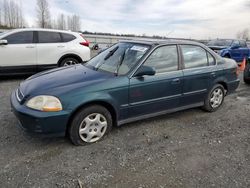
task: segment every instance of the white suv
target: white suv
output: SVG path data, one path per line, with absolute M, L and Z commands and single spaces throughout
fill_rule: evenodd
M 0 75 L 19 74 L 28 74 L 59 66 L 65 66 L 73 64 L 85 62 L 90 59 L 90 53 L 89 42 L 83 38 L 81 34 L 74 32 L 57 30 L 47 29 L 34 29 L 30 28 L 28 29 L 19 29 L 8 31 L 9 32 L 0 33 Z

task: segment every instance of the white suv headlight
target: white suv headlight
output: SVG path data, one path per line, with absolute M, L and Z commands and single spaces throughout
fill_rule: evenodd
M 62 109 L 62 105 L 59 99 L 53 96 L 41 95 L 39 96 L 37 96 L 30 99 L 26 104 L 27 107 L 41 111 L 48 112 L 54 112 L 61 111 Z

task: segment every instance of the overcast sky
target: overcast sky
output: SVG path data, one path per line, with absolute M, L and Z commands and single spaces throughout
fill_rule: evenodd
M 235 38 L 238 31 L 246 28 L 250 28 L 250 0 L 48 0 L 52 17 L 56 17 L 59 13 L 72 14 L 76 14 L 81 17 L 82 29 L 83 30 L 102 32 L 140 34 L 155 35 L 159 35 L 171 37 L 198 38 L 196 39 L 206 38 Z M 35 26 L 35 14 L 36 0 L 21 0 L 24 11 L 23 10 L 25 18 L 29 26 Z

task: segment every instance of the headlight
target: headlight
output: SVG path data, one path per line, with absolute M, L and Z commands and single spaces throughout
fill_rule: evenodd
M 60 100 L 57 98 L 53 96 L 41 95 L 39 96 L 37 96 L 30 99 L 26 104 L 27 107 L 41 111 L 48 112 L 53 112 L 60 111 L 62 110 L 62 106 Z

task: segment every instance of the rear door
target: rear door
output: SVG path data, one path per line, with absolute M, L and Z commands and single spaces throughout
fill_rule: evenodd
M 201 47 L 200 46 L 192 45 L 180 45 L 182 53 L 183 65 L 184 65 L 183 74 L 184 74 L 183 81 L 183 97 L 181 102 L 183 106 L 192 105 L 198 103 L 196 104 L 203 102 L 206 96 L 213 79 L 217 78 L 216 77 L 216 70 L 215 61 L 211 54 Z M 211 62 L 211 66 L 209 66 L 209 61 Z
M 38 31 L 37 34 L 38 34 L 37 53 L 37 64 L 39 68 L 47 67 L 53 65 L 57 65 L 58 61 L 62 56 L 64 53 L 66 49 L 66 45 L 63 41 L 60 33 L 59 32 L 43 31 Z
M 144 65 L 154 67 L 157 73 L 153 76 L 135 77 L 130 78 L 129 99 L 129 113 L 130 117 L 155 113 L 166 110 L 176 108 L 180 106 L 180 100 L 182 92 L 183 78 L 183 74 L 182 70 L 179 70 L 178 55 L 177 45 L 170 45 L 157 48 L 149 57 L 145 62 Z
M 7 40 L 9 44 L 5 45 L 0 45 L 0 57 L 1 61 L 0 66 L 4 67 L 8 67 L 10 68 L 12 72 L 32 72 L 35 70 L 36 60 L 36 44 L 34 44 L 33 35 L 33 31 L 20 31 L 22 32 L 17 32 L 9 35 L 1 39 Z

